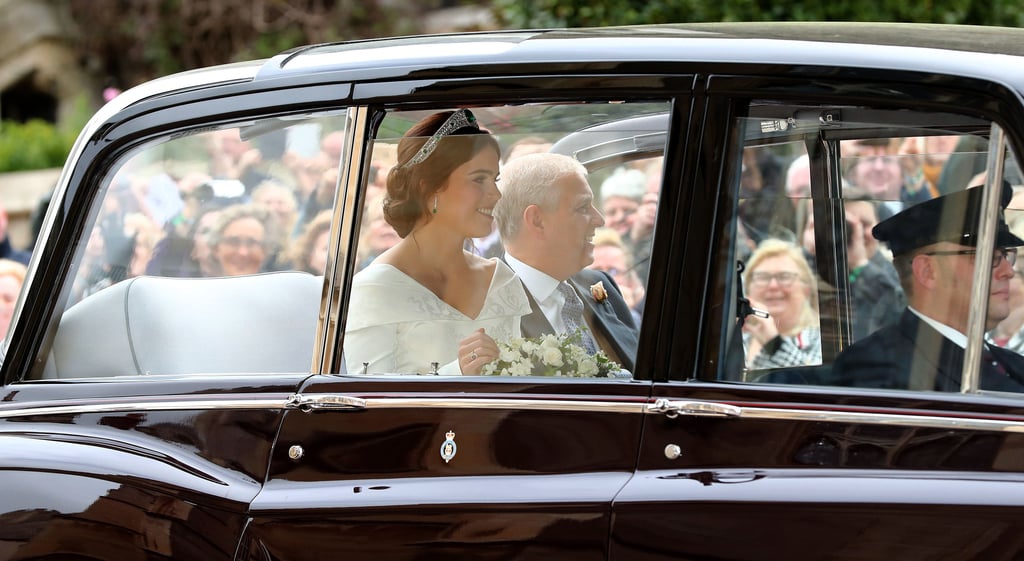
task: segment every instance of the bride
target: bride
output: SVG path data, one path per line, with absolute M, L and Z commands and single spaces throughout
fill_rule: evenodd
M 479 125 L 469 109 L 431 114 L 414 125 L 397 144 L 398 164 L 388 173 L 384 215 L 402 239 L 354 276 L 345 339 L 345 353 L 350 372 L 399 373 L 479 374 L 483 366 L 498 357 L 497 342 L 520 336 L 520 317 L 531 310 L 521 282 L 502 260 L 478 257 L 465 249 L 467 238 L 484 237 L 492 230 L 492 209 L 501 196 L 496 186 L 500 151 L 497 140 Z

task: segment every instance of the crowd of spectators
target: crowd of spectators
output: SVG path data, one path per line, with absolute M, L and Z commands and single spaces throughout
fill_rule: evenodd
M 316 152 L 305 156 L 286 148 L 285 134 L 269 134 L 254 140 L 243 139 L 238 128 L 228 128 L 198 135 L 202 153 L 181 160 L 163 159 L 163 151 L 136 154 L 117 170 L 108 188 L 99 216 L 87 242 L 71 296 L 72 303 L 123 279 L 145 274 L 176 277 L 229 276 L 292 269 L 323 275 L 326 264 L 326 249 L 343 139 L 341 132 L 323 133 Z

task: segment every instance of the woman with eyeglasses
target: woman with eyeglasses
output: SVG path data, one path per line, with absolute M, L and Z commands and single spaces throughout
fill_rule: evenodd
M 497 258 L 486 259 L 468 250 L 467 240 L 488 235 L 493 226 L 492 210 L 501 196 L 496 184 L 499 168 L 500 149 L 496 138 L 480 127 L 471 111 L 463 109 L 430 115 L 412 126 L 397 144 L 397 164 L 389 171 L 383 205 L 385 219 L 402 239 L 354 276 L 345 340 L 347 370 L 358 373 L 480 374 L 483 366 L 498 357 L 497 342 L 520 336 L 520 317 L 532 311 L 520 281 L 505 263 Z
M 801 249 L 790 243 L 775 239 L 766 239 L 756 248 L 747 262 L 743 280 L 747 296 L 755 309 L 767 312 L 768 318 L 752 315 L 746 316 L 743 327 L 747 369 L 751 370 L 821 364 L 821 346 L 814 277 Z
M 207 238 L 213 263 L 219 276 L 234 276 L 254 274 L 264 272 L 266 260 L 272 249 L 275 232 L 270 232 L 272 222 L 269 211 L 262 206 L 252 203 L 232 205 L 223 210 L 217 217 Z

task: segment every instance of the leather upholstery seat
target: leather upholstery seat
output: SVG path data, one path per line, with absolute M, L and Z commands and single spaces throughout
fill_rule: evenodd
M 322 278 L 295 270 L 236 277 L 200 278 L 170 278 L 142 276 L 126 280 L 92 295 L 69 309 L 62 318 L 44 376 L 48 378 L 70 378 L 162 374 L 308 372 L 311 366 L 314 341 L 323 285 Z

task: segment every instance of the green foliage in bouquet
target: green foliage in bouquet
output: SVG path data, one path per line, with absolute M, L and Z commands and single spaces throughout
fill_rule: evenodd
M 590 355 L 582 345 L 582 331 L 578 330 L 570 334 L 560 335 L 549 334 L 534 338 L 515 338 L 503 343 L 499 343 L 499 358 L 484 366 L 482 374 L 487 375 L 520 376 L 595 377 L 610 377 L 621 370 L 621 366 L 608 358 L 603 351 L 599 351 L 594 355 Z

